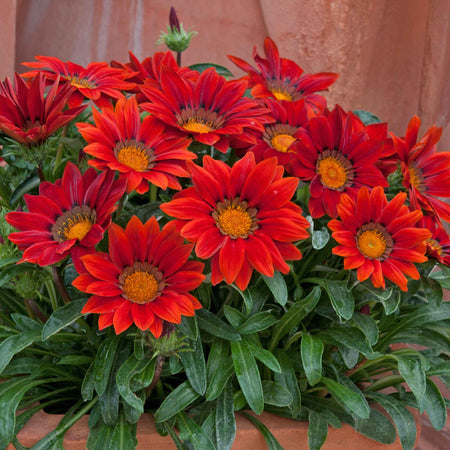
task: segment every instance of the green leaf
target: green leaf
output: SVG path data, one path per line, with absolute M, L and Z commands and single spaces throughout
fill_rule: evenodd
M 230 286 L 240 293 L 241 297 L 243 298 L 246 309 L 247 315 L 253 308 L 253 298 L 250 289 L 246 289 L 243 291 L 236 286 L 235 284 L 231 284 Z
M 39 381 L 33 383 L 29 377 L 24 377 L 3 381 L 0 385 L 0 443 L 6 446 L 13 438 L 15 429 L 16 417 L 16 411 L 21 400 L 25 393 L 34 386 L 39 385 Z
M 183 335 L 188 337 L 190 339 L 195 341 L 197 339 L 198 335 L 198 327 L 195 315 L 194 317 L 182 316 L 182 318 L 181 323 L 177 325 Z
M 412 450 L 416 440 L 416 427 L 413 415 L 408 410 L 401 402 L 390 395 L 370 392 L 368 395 L 380 404 L 392 418 L 397 429 L 397 430 L 403 450 Z
M 373 356 L 373 351 L 366 338 L 362 332 L 359 329 L 351 327 L 346 328 L 342 327 L 339 328 L 335 327 L 319 333 L 316 335 L 325 342 L 337 345 L 343 345 L 352 349 L 355 349 L 369 358 Z
M 15 277 L 20 274 L 25 272 L 36 271 L 31 265 L 27 264 L 21 264 L 19 265 L 13 265 L 1 270 L 0 275 L 0 286 L 3 286 L 9 282 Z
M 112 362 L 111 368 L 108 372 L 107 382 L 105 391 L 100 395 L 98 404 L 99 406 L 102 418 L 106 425 L 114 427 L 119 419 L 119 406 L 120 396 L 116 380 L 117 372 L 122 364 L 124 363 L 129 356 L 131 351 L 131 342 L 119 342 L 118 348 L 111 357 L 113 361 Z
M 268 350 L 273 350 L 277 345 L 281 338 L 292 331 L 296 327 L 300 324 L 300 323 L 315 307 L 320 299 L 321 291 L 320 287 L 316 286 L 310 293 L 309 295 L 302 300 L 295 302 L 281 318 L 274 328 L 271 342 Z
M 442 303 L 443 295 L 443 291 L 440 283 L 432 278 L 421 277 L 421 283 L 424 294 L 427 302 L 434 306 L 438 306 Z
M 307 378 L 310 385 L 314 386 L 316 384 L 321 380 L 322 374 L 322 356 L 324 348 L 323 342 L 318 338 L 307 333 L 302 335 L 301 344 L 301 355 L 303 367 Z
M 224 305 L 223 311 L 225 316 L 231 325 L 235 328 L 239 327 L 240 325 L 244 323 L 246 319 L 245 315 L 235 308 L 232 307 L 228 305 Z
M 181 384 L 169 394 L 167 396 L 155 413 L 155 422 L 164 422 L 182 411 L 199 397 L 199 394 L 193 389 L 188 381 L 186 381 Z
M 408 330 L 400 333 L 393 339 L 392 338 L 391 343 L 411 343 L 420 345 L 431 348 L 440 352 L 450 354 L 450 340 L 444 335 L 431 329 L 423 328 L 409 328 Z
M 19 184 L 16 188 L 12 194 L 10 198 L 10 204 L 13 208 L 23 196 L 25 194 L 36 188 L 40 185 L 40 180 L 38 176 L 34 174 L 32 174 Z
M 357 416 L 361 418 L 365 419 L 369 418 L 370 411 L 367 402 L 362 399 L 359 394 L 355 392 L 349 388 L 334 380 L 326 377 L 322 377 L 321 381 L 325 385 L 336 400 L 340 402 L 344 405 Z
M 285 306 L 287 302 L 288 298 L 288 291 L 285 279 L 281 273 L 275 270 L 273 277 L 269 277 L 264 275 L 260 275 L 265 282 L 269 288 L 273 295 L 276 302 L 283 306 Z
M 379 297 L 380 302 L 382 303 L 385 310 L 386 315 L 390 315 L 392 314 L 397 310 L 401 300 L 401 296 L 400 292 L 396 289 L 391 289 L 390 291 L 390 295 L 385 297 Z
M 66 355 L 61 358 L 57 363 L 57 364 L 62 365 L 70 365 L 83 366 L 92 362 L 92 358 L 91 356 L 83 355 Z
M 427 386 L 426 383 L 426 377 L 425 372 L 422 366 L 420 359 L 412 357 L 401 355 L 395 355 L 398 365 L 398 369 L 400 374 L 408 385 L 419 403 L 420 405 L 420 400 L 424 397 Z
M 195 341 L 189 339 L 189 344 L 192 351 L 187 351 L 180 353 L 181 361 L 186 373 L 186 375 L 193 388 L 201 395 L 205 394 L 206 390 L 206 381 L 207 377 L 206 372 L 206 366 L 202 343 L 199 335 Z
M 440 270 L 436 271 L 434 271 L 428 276 L 432 279 L 438 281 L 442 288 L 445 289 L 450 289 L 450 268 L 446 266 L 442 265 L 439 265 Z
M 224 366 L 228 360 L 228 356 L 230 352 L 229 347 L 229 343 L 225 340 L 215 337 L 212 342 L 208 356 L 207 365 L 207 377 L 209 381 L 216 371 Z
M 250 334 L 254 333 L 259 332 L 268 328 L 277 322 L 277 318 L 268 311 L 263 311 L 265 312 L 260 312 L 255 314 L 248 319 L 242 325 L 237 328 L 237 331 L 242 334 Z
M 127 423 L 122 413 L 119 420 L 119 421 L 115 426 L 112 433 L 110 442 L 109 447 L 110 449 L 125 450 L 135 450 L 137 445 L 136 432 L 136 424 Z
M 268 450 L 283 450 L 283 448 L 265 425 L 255 417 L 245 412 L 240 411 L 241 416 L 242 415 L 254 424 L 258 429 L 262 433 L 268 447 Z
M 216 399 L 222 392 L 226 385 L 228 381 L 234 373 L 234 368 L 231 357 L 227 357 L 224 361 L 224 364 L 216 369 L 208 380 L 207 388 L 205 396 L 207 401 L 211 401 Z
M 217 450 L 230 450 L 235 438 L 236 430 L 236 425 L 234 411 L 234 404 L 232 383 L 228 382 L 221 395 L 218 397 L 216 406 L 215 415 L 216 446 Z
M 313 410 L 309 410 L 308 440 L 309 450 L 319 450 L 323 445 L 327 437 L 328 431 L 328 425 L 323 415 Z
M 136 424 L 127 423 L 124 416 L 120 415 L 118 422 L 113 426 L 109 426 L 101 421 L 93 428 L 90 431 L 87 443 L 87 450 L 103 450 L 107 449 L 122 450 L 135 450 L 137 445 L 136 434 Z
M 177 424 L 180 430 L 180 438 L 183 440 L 189 440 L 193 446 L 195 450 L 215 450 L 215 447 L 209 436 L 206 433 L 191 417 L 184 413 L 179 413 L 177 416 Z
M 313 231 L 312 236 L 312 245 L 314 249 L 319 250 L 325 247 L 328 242 L 329 242 L 330 238 L 330 234 L 327 229 L 328 228 L 322 228 L 321 230 Z
M 367 339 L 370 345 L 375 345 L 378 341 L 379 334 L 378 327 L 374 319 L 370 316 L 366 314 L 355 313 L 352 318 L 354 325 L 363 332 Z
M 426 390 L 425 394 L 421 399 L 419 403 L 420 410 L 425 410 L 432 425 L 436 430 L 442 430 L 446 424 L 447 416 L 447 410 L 445 402 L 438 388 L 432 380 L 428 379 L 426 381 Z
M 242 341 L 243 342 L 231 342 L 231 348 L 234 367 L 239 384 L 250 407 L 256 414 L 261 414 L 264 408 L 264 400 L 260 374 L 254 357 L 249 347 L 246 342 Z
M 259 345 L 257 345 L 247 339 L 246 342 L 254 357 L 264 364 L 268 368 L 275 372 L 281 372 L 281 368 L 279 363 L 276 357 L 269 351 L 263 348 Z
M 286 407 L 292 404 L 293 398 L 289 391 L 280 383 L 272 381 L 264 380 L 262 384 L 264 399 L 264 403 L 272 405 L 282 407 Z
M 11 360 L 15 355 L 35 342 L 40 341 L 41 337 L 40 330 L 28 330 L 16 335 L 13 335 L 5 339 L 0 345 L 0 374 L 7 367 Z
M 198 63 L 189 66 L 190 69 L 193 70 L 200 72 L 200 73 L 211 67 L 215 69 L 218 74 L 223 76 L 226 77 L 233 77 L 233 75 L 226 67 L 219 65 L 211 63 Z
M 301 394 L 297 378 L 292 359 L 284 350 L 278 350 L 276 355 L 281 367 L 281 371 L 274 374 L 275 381 L 289 391 L 292 397 L 292 402 L 289 406 L 293 418 L 299 418 L 301 409 Z
M 84 401 L 88 401 L 92 399 L 93 398 L 94 388 L 94 363 L 92 363 L 88 369 L 84 377 L 81 388 L 81 394 Z
M 101 395 L 105 392 L 108 382 L 115 355 L 117 351 L 120 339 L 115 335 L 109 335 L 100 345 L 94 363 L 94 384 L 96 392 Z
M 141 398 L 136 395 L 131 389 L 130 384 L 133 375 L 144 370 L 147 365 L 152 361 L 148 359 L 139 360 L 133 353 L 119 368 L 116 375 L 116 383 L 118 391 L 122 398 L 131 406 L 141 413 L 144 413 L 144 403 Z
M 214 314 L 204 309 L 201 309 L 196 312 L 198 324 L 200 328 L 213 335 L 229 341 L 241 341 L 241 336 L 231 326 L 219 318 Z
M 342 319 L 347 320 L 351 319 L 353 315 L 355 305 L 354 300 L 352 293 L 348 289 L 347 285 L 347 281 L 328 280 L 324 280 L 323 286 L 327 292 L 331 301 L 333 307 L 336 312 Z
M 365 126 L 375 123 L 380 123 L 381 121 L 379 117 L 372 113 L 368 111 L 362 110 L 353 110 L 352 112 L 359 117 L 364 124 Z
M 359 432 L 372 439 L 385 444 L 392 444 L 396 438 L 396 431 L 390 420 L 385 415 L 370 407 L 370 415 L 366 420 L 355 416 L 355 429 Z
M 68 326 L 82 316 L 81 311 L 86 301 L 85 299 L 77 299 L 79 300 L 74 300 L 53 312 L 45 324 L 42 330 L 42 340 L 46 340 L 51 336 Z

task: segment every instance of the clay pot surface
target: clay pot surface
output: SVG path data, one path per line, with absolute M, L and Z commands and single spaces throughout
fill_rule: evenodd
M 280 417 L 270 413 L 265 412 L 257 418 L 263 422 L 274 435 L 285 450 L 308 449 L 307 440 L 308 423 Z M 385 445 L 370 439 L 358 433 L 348 425 L 344 424 L 340 429 L 329 428 L 328 437 L 322 450 L 401 450 L 401 445 L 398 438 L 393 444 Z M 18 435 L 19 442 L 23 445 L 28 447 L 33 445 L 56 427 L 63 416 L 56 414 L 49 414 L 42 411 L 34 415 Z M 161 437 L 156 430 L 153 416 L 149 414 L 144 414 L 139 421 L 137 428 L 138 450 L 156 449 L 161 450 L 171 450 L 176 448 L 170 436 Z M 236 415 L 237 433 L 232 450 L 266 449 L 267 445 L 262 435 L 249 420 L 238 414 Z M 88 415 L 79 420 L 66 434 L 63 442 L 65 450 L 85 450 L 88 436 Z M 418 437 L 420 434 L 420 422 L 418 414 L 413 412 L 418 428 Z M 11 444 L 6 450 L 13 450 L 14 448 Z

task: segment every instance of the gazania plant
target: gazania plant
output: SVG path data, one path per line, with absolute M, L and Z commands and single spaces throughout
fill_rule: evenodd
M 417 437 L 412 411 L 417 408 L 439 431 L 446 423 L 448 402 L 440 391 L 450 384 L 450 304 L 442 299 L 450 284 L 450 240 L 446 225 L 450 218 L 450 152 L 437 151 L 441 128 L 420 129 L 420 119 L 414 116 L 401 137 L 373 114 L 327 104 L 325 91 L 339 78 L 335 73 L 306 74 L 296 62 L 282 57 L 273 39 L 264 39 L 264 58 L 254 48 L 254 63 L 229 55 L 237 73 L 215 64 L 182 65 L 181 58 L 195 32 L 186 32 L 172 9 L 168 31 L 160 37 L 170 48 L 142 59 L 130 52 L 130 61 L 94 62 L 85 67 L 44 55 L 23 64 L 32 70 L 0 83 L 0 411 L 0 447 L 23 449 L 20 432 L 34 414 L 60 414 L 63 418 L 54 430 L 31 444 L 33 449 L 63 449 L 65 433 L 85 415 L 89 415 L 88 449 L 133 449 L 138 445 L 137 424 L 143 413 L 153 414 L 159 434 L 171 436 L 177 449 L 228 450 L 237 439 L 236 416 L 243 415 L 262 432 L 270 450 L 282 448 L 260 417 L 264 411 L 309 424 L 308 448 L 321 449 L 331 431 L 345 423 L 372 439 L 388 445 L 398 437 L 404 449 L 412 449 Z

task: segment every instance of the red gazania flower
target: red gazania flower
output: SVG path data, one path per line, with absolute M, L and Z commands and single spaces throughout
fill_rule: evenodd
M 115 68 L 119 68 L 129 72 L 130 74 L 128 81 L 136 84 L 136 88 L 129 90 L 136 94 L 136 98 L 139 103 L 147 101 L 147 99 L 141 92 L 139 85 L 146 84 L 151 84 L 151 82 L 155 82 L 159 84 L 160 76 L 160 70 L 163 65 L 169 67 L 178 73 L 183 77 L 194 81 L 198 78 L 199 73 L 190 69 L 187 67 L 181 67 L 176 63 L 175 59 L 170 51 L 164 52 L 157 52 L 151 57 L 147 57 L 141 63 L 138 59 L 130 50 L 129 53 L 130 62 L 123 64 L 117 61 L 112 61 L 111 66 Z
M 26 146 L 35 145 L 42 143 L 57 130 L 63 127 L 83 111 L 85 106 L 69 109 L 64 109 L 72 93 L 72 88 L 68 86 L 60 87 L 58 78 L 56 78 L 47 94 L 45 96 L 46 76 L 40 73 L 28 85 L 17 72 L 15 78 L 15 87 L 7 77 L 4 82 L 0 82 L 0 130 L 10 137 Z
M 302 214 L 301 208 L 290 201 L 296 190 L 298 178 L 283 178 L 283 167 L 277 165 L 276 158 L 271 158 L 256 164 L 253 153 L 248 153 L 231 168 L 224 163 L 206 156 L 203 159 L 204 168 L 197 166 L 191 162 L 187 163 L 194 186 L 175 194 L 172 201 L 161 205 L 163 211 L 177 219 L 175 222 L 181 233 L 188 241 L 196 243 L 196 253 L 199 258 L 206 259 L 211 258 L 212 283 L 216 284 L 224 279 L 230 285 L 233 281 L 242 290 L 247 287 L 254 270 L 271 277 L 276 269 L 283 273 L 289 273 L 289 267 L 285 261 L 301 259 L 301 254 L 293 242 L 309 237 L 307 230 L 309 224 Z
M 247 150 L 255 154 L 256 162 L 272 157 L 277 157 L 278 163 L 284 166 L 289 173 L 289 164 L 297 149 L 293 144 L 296 142 L 299 135 L 299 131 L 308 121 L 304 100 L 296 102 L 279 101 L 269 98 L 265 98 L 265 104 L 270 110 L 275 123 L 265 124 L 265 131 L 258 136 L 258 143 Z
M 446 266 L 450 266 L 450 238 L 447 232 L 438 220 L 436 220 L 435 216 L 423 216 L 422 220 L 418 224 L 418 226 L 429 230 L 432 234 L 431 238 L 426 241 L 427 250 L 426 253 L 429 257 L 435 259 Z
M 128 72 L 123 70 L 109 67 L 106 62 L 95 62 L 91 63 L 85 68 L 70 61 L 64 62 L 55 57 L 36 56 L 37 62 L 31 62 L 23 63 L 23 65 L 36 69 L 21 75 L 25 77 L 32 77 L 43 70 L 51 80 L 59 77 L 75 88 L 69 101 L 69 106 L 79 106 L 85 98 L 93 100 L 99 108 L 106 108 L 111 107 L 111 99 L 117 100 L 124 97 L 121 90 L 127 90 L 132 89 L 135 85 L 126 81 L 129 76 Z
M 334 219 L 337 215 L 337 206 L 343 193 L 355 196 L 361 186 L 388 186 L 387 181 L 378 168 L 374 164 L 382 154 L 383 148 L 383 138 L 387 137 L 387 124 L 375 124 L 365 127 L 358 117 L 351 113 L 347 114 L 338 106 L 332 111 L 327 110 L 321 115 L 310 119 L 308 123 L 308 130 L 300 129 L 296 143 L 296 157 L 292 160 L 290 168 L 291 173 L 305 181 L 310 181 L 310 189 L 311 195 L 308 206 L 312 217 L 317 218 L 327 214 Z
M 308 113 L 311 116 L 321 112 L 326 108 L 326 102 L 325 98 L 315 92 L 322 91 L 326 89 L 337 80 L 339 74 L 331 73 L 303 74 L 304 70 L 294 62 L 288 59 L 280 58 L 279 51 L 273 40 L 267 37 L 264 42 L 264 50 L 266 59 L 259 56 L 255 46 L 253 52 L 253 57 L 259 70 L 255 69 L 251 65 L 239 58 L 230 55 L 227 57 L 241 69 L 248 73 L 248 81 L 252 96 L 256 98 L 267 97 L 272 97 L 278 100 L 296 101 L 303 98 L 307 107 Z
M 253 136 L 254 131 L 264 131 L 263 124 L 271 120 L 266 116 L 267 110 L 256 102 L 247 98 L 243 97 L 246 89 L 246 83 L 241 81 L 228 81 L 217 73 L 213 68 L 208 69 L 201 73 L 196 81 L 187 80 L 170 68 L 163 66 L 160 73 L 160 80 L 161 86 L 151 85 L 140 86 L 142 91 L 151 102 L 142 104 L 142 108 L 154 115 L 182 135 L 191 136 L 196 140 L 207 145 L 212 145 L 224 154 L 229 148 L 230 139 L 240 140 L 248 144 L 255 144 L 257 139 Z
M 413 263 L 421 263 L 427 260 L 425 253 L 426 248 L 425 241 L 431 237 L 430 230 L 414 227 L 423 215 L 417 210 L 410 212 L 405 203 L 407 193 L 399 193 L 389 203 L 381 186 L 377 186 L 370 193 L 366 187 L 360 188 L 357 200 L 343 193 L 338 209 L 340 220 L 331 220 L 328 225 L 333 232 L 332 236 L 340 245 L 332 249 L 333 253 L 344 257 L 344 270 L 357 269 L 357 277 L 360 282 L 370 278 L 374 286 L 378 288 L 385 288 L 385 277 L 399 286 L 401 290 L 407 291 L 407 280 L 406 275 L 414 279 L 421 278 Z
M 405 138 L 400 138 L 393 135 L 394 147 L 400 160 L 403 177 L 403 184 L 409 191 L 409 197 L 411 204 L 414 208 L 430 211 L 444 221 L 450 222 L 450 205 L 437 198 L 438 197 L 450 198 L 450 152 L 436 152 L 436 144 L 440 138 L 443 129 L 434 126 L 429 129 L 421 140 L 417 141 L 418 133 L 420 126 L 420 119 L 415 115 L 408 124 Z
M 173 223 L 166 224 L 161 231 L 155 217 L 151 218 L 144 224 L 134 215 L 124 230 L 116 224 L 112 224 L 108 232 L 109 238 L 109 253 L 98 252 L 82 257 L 86 271 L 73 281 L 73 285 L 82 291 L 93 295 L 84 306 L 82 313 L 99 313 L 99 329 L 113 325 L 117 335 L 126 330 L 134 323 L 142 330 L 150 330 L 156 338 L 160 337 L 164 321 L 180 324 L 181 316 L 194 316 L 194 310 L 203 307 L 189 292 L 199 286 L 205 278 L 202 273 L 204 264 L 197 261 L 187 260 L 191 254 L 193 245 L 184 243 L 183 239 L 176 230 Z
M 149 190 L 149 182 L 163 189 L 169 187 L 173 189 L 182 189 L 177 177 L 189 177 L 185 167 L 185 160 L 197 158 L 195 154 L 186 150 L 191 142 L 187 137 L 170 138 L 165 135 L 165 126 L 153 116 L 148 116 L 141 120 L 136 98 L 132 97 L 128 100 L 119 100 L 114 110 L 107 109 L 101 113 L 93 110 L 95 126 L 85 123 L 78 123 L 77 127 L 88 144 L 84 149 L 84 152 L 95 157 L 87 162 L 100 170 L 110 169 L 119 171 L 120 177 L 127 179 L 127 192 L 134 190 L 142 194 Z
M 94 252 L 94 247 L 103 237 L 104 232 L 111 222 L 111 214 L 117 208 L 116 203 L 124 193 L 126 185 L 124 181 L 114 181 L 114 173 L 110 171 L 99 174 L 93 169 L 89 169 L 82 175 L 77 167 L 69 162 L 66 166 L 62 179 L 57 180 L 54 184 L 44 181 L 39 188 L 39 195 L 27 195 L 23 196 L 29 212 L 10 212 L 5 217 L 7 222 L 20 231 L 9 234 L 9 240 L 16 244 L 20 250 L 24 251 L 21 262 L 35 263 L 41 266 L 51 265 L 60 261 L 70 254 L 77 270 L 82 270 L 80 256 Z

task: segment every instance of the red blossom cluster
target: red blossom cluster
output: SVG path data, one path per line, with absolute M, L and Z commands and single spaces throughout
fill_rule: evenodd
M 309 186 L 307 209 L 314 220 L 326 217 L 336 243 L 332 253 L 343 257 L 345 270 L 356 270 L 359 281 L 370 279 L 375 287 L 385 288 L 387 278 L 406 291 L 407 277 L 420 278 L 415 264 L 432 257 L 444 264 L 450 264 L 450 242 L 441 222 L 450 220 L 450 206 L 439 197 L 450 197 L 450 153 L 435 152 L 441 129 L 433 127 L 418 141 L 419 118 L 412 118 L 404 138 L 389 134 L 386 123 L 365 125 L 358 116 L 337 106 L 330 110 L 320 93 L 336 81 L 337 73 L 305 74 L 295 62 L 281 57 L 274 42 L 268 37 L 264 43 L 265 59 L 253 51 L 257 69 L 235 56 L 229 58 L 248 75 L 238 80 L 228 80 L 211 67 L 201 73 L 178 65 L 170 52 L 156 54 L 140 62 L 130 51 L 130 62 L 92 63 L 85 68 L 53 57 L 37 57 L 37 61 L 24 64 L 34 70 L 0 84 L 0 131 L 28 147 L 40 144 L 80 114 L 87 99 L 93 102 L 92 122 L 75 124 L 87 144 L 84 148 L 90 167 L 83 175 L 75 165 L 68 162 L 61 180 L 41 182 L 38 195 L 26 195 L 27 212 L 10 212 L 5 219 L 19 231 L 8 236 L 24 252 L 22 260 L 43 266 L 56 264 L 70 255 L 79 275 L 72 284 L 91 296 L 82 313 L 100 313 L 99 328 L 113 325 L 117 334 L 134 325 L 159 337 L 163 330 L 163 321 L 179 323 L 182 315 L 191 316 L 201 305 L 190 292 L 204 282 L 204 262 L 210 267 L 212 284 L 235 283 L 242 291 L 248 287 L 255 271 L 271 278 L 276 270 L 285 274 L 291 270 L 287 262 L 302 259 L 297 243 L 309 237 L 306 215 L 294 197 L 299 186 Z M 112 223 L 112 216 L 124 194 L 144 194 L 154 185 L 173 197 L 159 208 L 172 219 L 161 228 L 154 216 L 144 224 L 134 215 L 124 229 Z M 389 200 L 384 190 L 389 186 L 387 175 L 398 167 L 405 190 Z M 235 164 L 195 152 L 201 146 L 237 157 Z M 99 252 L 96 247 L 108 229 L 108 252 Z

